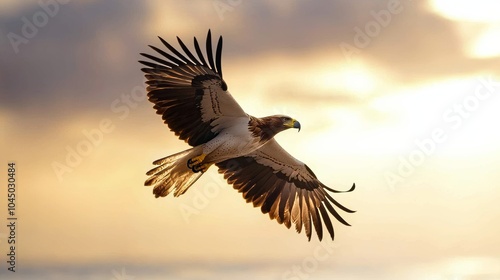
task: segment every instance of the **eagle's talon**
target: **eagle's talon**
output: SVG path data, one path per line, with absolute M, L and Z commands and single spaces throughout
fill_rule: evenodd
M 190 169 L 195 173 L 196 173 L 200 172 L 205 173 L 209 168 L 212 164 L 197 164 L 199 165 L 195 165 Z
M 190 169 L 195 173 L 197 173 L 201 171 L 202 170 L 198 169 L 199 165 L 195 165 L 197 166 L 194 166 Z
M 187 162 L 187 166 L 189 169 L 193 169 L 194 168 L 192 159 L 189 159 Z
M 199 172 L 194 170 L 196 169 L 193 169 L 198 165 L 200 165 L 203 161 L 205 159 L 206 155 L 202 153 L 201 155 L 197 156 L 192 158 L 187 161 L 187 167 L 195 172 Z

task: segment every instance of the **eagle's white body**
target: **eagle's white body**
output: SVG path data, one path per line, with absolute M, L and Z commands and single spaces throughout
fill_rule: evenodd
M 208 142 L 202 145 L 203 154 L 206 154 L 205 162 L 210 163 L 217 163 L 225 160 L 242 156 L 249 154 L 260 148 L 265 143 L 261 143 L 257 138 L 253 136 L 248 127 L 249 117 L 227 117 L 226 119 L 229 126 L 220 131 L 216 137 Z

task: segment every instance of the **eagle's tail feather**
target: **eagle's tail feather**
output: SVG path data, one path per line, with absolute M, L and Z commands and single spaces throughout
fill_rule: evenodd
M 202 152 L 196 147 L 157 160 L 152 163 L 158 166 L 145 173 L 150 176 L 145 183 L 146 186 L 154 186 L 153 191 L 156 197 L 162 197 L 166 196 L 173 191 L 175 196 L 181 195 L 187 191 L 187 189 L 199 179 L 203 173 L 199 172 L 195 173 L 187 167 L 187 161 Z

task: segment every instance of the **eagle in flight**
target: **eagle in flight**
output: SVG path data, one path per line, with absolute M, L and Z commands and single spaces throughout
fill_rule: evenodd
M 147 67 L 140 69 L 145 73 L 149 101 L 154 102 L 154 108 L 171 130 L 181 139 L 188 143 L 192 148 L 157 160 L 153 162 L 156 167 L 147 172 L 146 186 L 153 186 L 153 192 L 156 197 L 163 197 L 173 192 L 174 196 L 182 195 L 213 165 L 217 166 L 218 170 L 230 184 L 242 194 L 245 200 L 260 208 L 264 214 L 269 213 L 270 218 L 289 228 L 293 225 L 299 234 L 303 229 L 310 241 L 313 227 L 322 241 L 324 225 L 333 241 L 334 233 L 330 214 L 344 225 L 349 225 L 339 214 L 335 207 L 349 213 L 353 212 L 336 201 L 329 192 L 336 193 L 342 192 L 328 187 L 319 181 L 314 173 L 307 165 L 293 157 L 278 144 L 274 137 L 277 133 L 294 127 L 300 131 L 301 125 L 297 120 L 285 115 L 276 115 L 260 118 L 254 117 L 246 113 L 229 93 L 227 84 L 223 79 L 221 64 L 222 44 L 222 36 L 218 41 L 214 59 L 210 29 L 206 41 L 206 56 L 204 56 L 196 38 L 194 38 L 195 54 L 177 37 L 182 53 L 160 37 L 159 38 L 170 53 L 150 45 L 161 57 L 140 53 L 150 61 L 138 61 Z M 347 192 L 354 191 L 354 185 Z

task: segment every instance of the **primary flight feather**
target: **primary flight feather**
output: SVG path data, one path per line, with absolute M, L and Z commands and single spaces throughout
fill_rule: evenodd
M 309 167 L 286 152 L 274 139 L 275 134 L 290 128 L 300 129 L 300 123 L 291 117 L 280 115 L 257 118 L 245 113 L 229 92 L 227 85 L 222 76 L 221 62 L 222 50 L 222 37 L 219 38 L 214 58 L 210 29 L 206 41 L 206 59 L 198 42 L 194 37 L 195 54 L 177 37 L 178 42 L 184 55 L 160 37 L 161 42 L 171 53 L 150 45 L 161 57 L 140 53 L 150 61 L 139 61 L 147 67 L 140 69 L 145 72 L 149 100 L 154 104 L 154 108 L 171 130 L 181 139 L 187 142 L 192 148 L 153 162 L 158 166 L 146 173 L 150 176 L 144 184 L 152 187 L 156 197 L 163 197 L 172 192 L 176 196 L 183 194 L 205 172 L 215 164 L 229 184 L 242 193 L 247 202 L 252 202 L 255 207 L 260 207 L 264 214 L 269 213 L 270 217 L 289 228 L 293 225 L 299 234 L 303 228 L 310 241 L 313 227 L 321 241 L 323 234 L 323 224 L 333 241 L 334 231 L 330 215 L 345 225 L 349 225 L 340 215 L 336 208 L 349 213 L 353 212 L 336 201 L 329 192 L 336 193 L 341 192 L 330 188 L 321 183 Z M 347 192 L 354 190 L 355 184 Z

